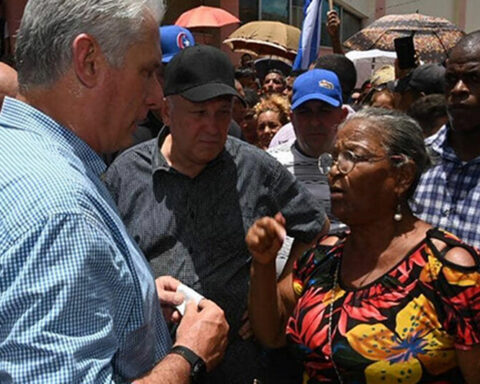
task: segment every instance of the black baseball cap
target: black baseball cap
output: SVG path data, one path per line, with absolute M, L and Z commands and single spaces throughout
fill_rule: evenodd
M 165 96 L 174 95 L 180 95 L 186 99 L 193 102 L 203 102 L 218 97 L 228 95 L 240 97 L 235 88 L 234 81 L 234 67 L 226 54 L 217 48 L 205 45 L 197 45 L 186 48 L 176 55 L 174 57 L 165 68 L 165 75 L 164 92 Z
M 422 92 L 427 95 L 437 93 L 444 93 L 444 83 L 445 67 L 439 64 L 426 64 L 415 68 L 405 77 L 399 80 L 395 88 L 395 91 L 401 93 L 405 92 L 409 90 L 414 90 L 418 92 Z

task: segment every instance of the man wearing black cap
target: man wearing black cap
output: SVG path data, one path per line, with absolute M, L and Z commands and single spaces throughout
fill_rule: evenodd
M 105 180 L 119 206 L 120 212 L 128 229 L 145 253 L 156 275 L 163 275 L 166 271 L 215 302 L 223 308 L 230 326 L 229 346 L 222 364 L 209 375 L 208 383 L 252 383 L 254 378 L 263 378 L 262 365 L 262 349 L 245 334 L 243 319 L 247 306 L 250 256 L 244 241 L 245 234 L 255 219 L 281 211 L 286 218 L 289 235 L 296 238 L 292 253 L 299 254 L 320 234 L 328 228 L 328 221 L 323 208 L 295 179 L 283 166 L 262 150 L 226 135 L 231 118 L 233 97 L 237 95 L 234 85 L 234 69 L 227 56 L 218 49 L 207 46 L 188 47 L 172 59 L 165 71 L 166 110 L 163 117 L 166 124 L 156 139 L 138 145 L 123 153 L 108 170 Z
M 396 100 L 396 109 L 406 112 L 412 103 L 425 95 L 436 94 L 444 94 L 444 80 L 445 68 L 440 64 L 426 64 L 417 67 L 411 71 L 408 75 L 398 80 L 395 86 Z

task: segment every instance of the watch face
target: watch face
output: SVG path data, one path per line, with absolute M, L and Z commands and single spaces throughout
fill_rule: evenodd
M 203 360 L 202 359 L 198 359 L 194 364 L 191 371 L 191 377 L 194 382 L 198 382 L 196 381 L 202 378 L 203 378 L 206 372 L 206 366 Z

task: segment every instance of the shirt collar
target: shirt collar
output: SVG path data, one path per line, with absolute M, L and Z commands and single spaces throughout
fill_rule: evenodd
M 106 166 L 102 159 L 92 148 L 69 129 L 60 124 L 44 113 L 32 106 L 19 100 L 14 99 L 9 97 L 5 97 L 0 115 L 0 125 L 16 127 L 26 131 L 30 131 L 42 135 L 46 135 L 61 146 L 67 149 L 70 153 L 74 154 L 99 177 L 106 170 Z
M 474 159 L 467 162 L 461 161 L 458 157 L 453 148 L 449 145 L 448 138 L 450 133 L 452 129 L 449 123 L 447 123 L 435 134 L 425 139 L 425 143 L 434 153 L 430 155 L 435 155 L 442 158 L 453 162 L 465 164 L 468 163 L 480 163 L 480 156 Z
M 169 172 L 168 171 L 172 170 L 166 159 L 162 153 L 161 148 L 166 138 L 170 133 L 169 127 L 164 126 L 160 131 L 157 137 L 154 141 L 154 147 L 152 151 L 152 174 L 156 173 L 156 172 L 161 170 Z

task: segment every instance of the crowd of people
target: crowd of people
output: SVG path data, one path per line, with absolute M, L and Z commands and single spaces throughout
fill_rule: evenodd
M 28 0 L 16 42 L 15 69 L 0 64 L 0 90 L 3 102 L 0 120 L 0 382 L 11 383 L 305 383 L 480 383 L 480 215 L 480 30 L 464 36 L 451 51 L 445 64 L 421 64 L 403 73 L 392 67 L 381 68 L 357 91 L 355 66 L 343 53 L 338 34 L 340 20 L 335 10 L 328 13 L 328 29 L 336 53 L 320 56 L 308 70 L 286 73 L 274 64 L 261 74 L 247 53 L 236 67 L 225 53 L 213 46 L 197 45 L 191 31 L 177 26 L 159 26 L 166 8 L 160 0 L 100 0 L 94 1 Z M 202 296 L 192 301 L 182 286 L 190 287 Z

